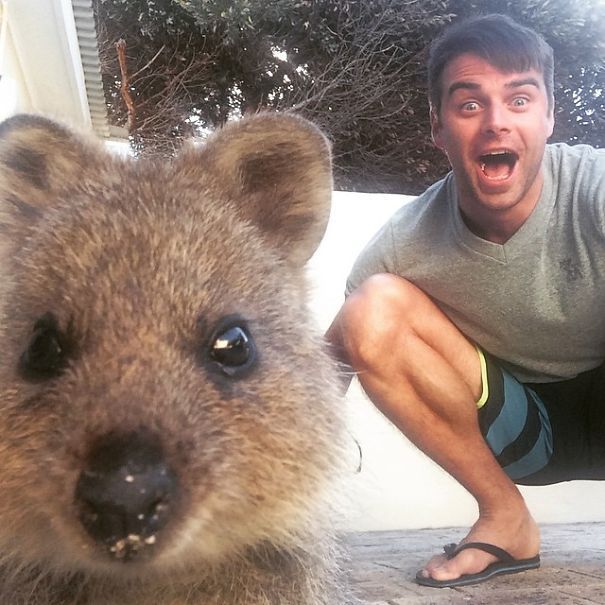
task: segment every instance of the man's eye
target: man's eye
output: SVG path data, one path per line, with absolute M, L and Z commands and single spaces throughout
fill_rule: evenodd
M 525 107 L 527 104 L 527 99 L 522 97 L 518 97 L 513 100 L 513 103 L 512 103 L 514 107 Z
M 471 101 L 472 102 L 467 102 L 463 104 L 462 108 L 464 111 L 471 112 L 477 111 L 479 109 L 479 105 L 477 102 Z

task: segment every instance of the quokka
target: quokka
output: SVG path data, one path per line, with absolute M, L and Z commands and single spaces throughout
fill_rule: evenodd
M 137 160 L 110 155 L 100 144 L 42 117 L 19 115 L 0 124 L 0 598 L 2 605 L 338 605 L 352 602 L 343 585 L 332 519 L 332 483 L 341 474 L 344 429 L 336 373 L 308 311 L 304 266 L 322 238 L 328 218 L 332 183 L 329 145 L 316 127 L 295 115 L 259 114 L 225 126 L 201 146 L 188 146 L 173 161 Z

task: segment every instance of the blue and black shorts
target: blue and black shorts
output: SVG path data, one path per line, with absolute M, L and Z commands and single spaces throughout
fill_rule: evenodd
M 585 372 L 570 380 L 547 383 L 521 383 L 502 367 L 494 357 L 478 349 L 482 367 L 483 393 L 478 405 L 478 415 L 481 432 L 502 468 L 514 482 L 527 485 L 540 485 L 575 479 L 605 479 L 605 366 Z

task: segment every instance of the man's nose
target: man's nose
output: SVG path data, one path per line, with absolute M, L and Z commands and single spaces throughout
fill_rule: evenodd
M 510 112 L 505 105 L 497 103 L 491 103 L 486 109 L 484 113 L 484 129 L 487 134 L 499 134 L 511 131 L 511 117 Z

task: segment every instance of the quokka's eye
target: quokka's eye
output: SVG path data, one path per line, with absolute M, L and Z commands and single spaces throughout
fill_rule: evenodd
M 256 361 L 257 355 L 254 341 L 246 324 L 242 319 L 236 317 L 223 320 L 211 340 L 209 357 L 223 373 L 231 377 L 240 377 L 253 367 Z
M 19 369 L 24 378 L 31 381 L 41 381 L 58 376 L 64 368 L 66 358 L 65 339 L 58 328 L 56 319 L 51 313 L 47 313 L 36 322 L 28 347 L 21 355 L 19 363 Z

